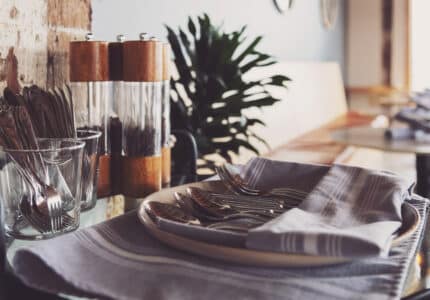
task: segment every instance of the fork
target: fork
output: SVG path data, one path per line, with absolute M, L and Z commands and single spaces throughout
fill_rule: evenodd
M 182 209 L 188 213 L 195 216 L 200 219 L 204 219 L 208 221 L 213 222 L 225 221 L 244 218 L 251 219 L 262 222 L 265 222 L 277 215 L 272 214 L 268 215 L 261 212 L 257 212 L 254 210 L 250 211 L 245 210 L 222 216 L 215 216 L 205 213 L 199 209 L 194 206 L 199 206 L 194 202 L 192 198 L 187 195 L 176 192 L 174 195 L 177 202 Z
M 53 231 L 51 219 L 47 219 L 46 216 L 37 211 L 36 210 L 32 211 L 30 202 L 28 198 L 23 198 L 20 204 L 20 208 L 22 213 L 28 222 L 37 230 L 42 233 L 45 233 Z M 71 225 L 74 223 L 74 219 L 66 213 L 62 213 L 62 221 L 61 228 L 63 228 Z
M 53 187 L 46 184 L 37 177 L 31 168 L 25 169 L 13 158 L 12 158 L 15 162 L 18 170 L 29 185 L 32 190 L 30 199 L 26 198 L 21 199 L 20 209 L 27 219 L 31 217 L 32 214 L 39 214 L 43 217 L 49 219 L 51 224 L 51 228 L 54 232 L 60 230 L 62 226 L 62 201 L 60 196 L 56 190 Z M 30 206 L 22 206 L 24 203 Z M 47 210 L 47 214 L 43 213 Z M 29 219 L 30 224 L 32 223 Z M 35 227 L 37 227 L 36 223 Z
M 211 192 L 207 192 L 209 197 L 210 195 L 215 200 L 219 200 L 227 203 L 236 204 L 253 204 L 261 206 L 274 208 L 279 209 L 294 207 L 298 205 L 301 202 L 297 200 L 283 199 L 285 200 L 274 199 L 273 197 L 269 198 L 262 196 L 257 197 L 255 196 L 242 195 L 232 194 L 224 194 Z
M 34 178 L 39 185 L 40 189 L 37 189 L 34 184 L 32 185 L 35 190 L 36 195 L 40 195 L 42 197 L 33 197 L 36 210 L 42 213 L 47 208 L 49 218 L 51 222 L 52 226 L 52 230 L 55 232 L 60 230 L 62 226 L 62 202 L 61 197 L 57 191 L 51 186 L 46 184 L 35 175 Z
M 216 167 L 216 171 L 219 176 L 229 189 L 236 193 L 240 194 L 256 196 L 266 195 L 273 196 L 291 198 L 302 201 L 308 194 L 308 193 L 304 191 L 291 188 L 275 188 L 267 191 L 259 189 L 252 188 L 247 185 L 241 177 L 237 171 L 233 171 L 231 167 L 229 168 L 226 164 L 220 167 Z
M 216 169 L 223 173 L 224 177 L 236 186 L 240 188 L 241 190 L 245 191 L 251 195 L 257 195 L 268 194 L 280 196 L 284 196 L 303 197 L 307 196 L 308 193 L 304 191 L 291 188 L 275 188 L 268 191 L 261 190 L 249 187 L 247 183 L 243 180 L 239 172 L 235 170 L 234 166 L 228 164 L 224 164 L 224 165 Z
M 285 208 L 289 208 L 297 206 L 297 203 L 285 203 L 281 200 L 275 200 L 271 202 L 266 201 L 266 199 L 263 200 L 259 198 L 257 199 L 253 196 L 234 195 L 222 194 L 215 193 L 208 191 L 195 187 L 189 187 L 186 192 L 193 198 L 199 197 L 217 205 L 225 205 L 230 206 L 233 208 L 238 208 L 251 210 L 262 209 L 260 210 L 272 211 L 280 213 L 284 212 Z

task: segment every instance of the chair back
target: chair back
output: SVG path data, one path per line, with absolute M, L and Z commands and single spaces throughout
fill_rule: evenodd
M 175 144 L 172 149 L 172 180 L 171 185 L 175 186 L 197 181 L 197 165 L 198 152 L 196 142 L 193 136 L 188 131 L 184 130 L 172 130 L 172 134 L 175 136 L 176 140 Z

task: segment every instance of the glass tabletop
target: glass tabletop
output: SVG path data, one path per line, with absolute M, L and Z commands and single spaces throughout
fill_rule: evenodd
M 385 128 L 361 127 L 351 127 L 332 131 L 331 136 L 334 141 L 342 144 L 376 149 L 384 151 L 421 154 L 430 154 L 430 143 L 423 141 L 418 141 L 411 139 L 396 139 L 392 140 L 385 138 Z

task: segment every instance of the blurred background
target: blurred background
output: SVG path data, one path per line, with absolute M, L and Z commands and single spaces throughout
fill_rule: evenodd
M 374 116 L 383 115 L 387 118 L 381 121 L 383 127 L 399 107 L 408 103 L 410 93 L 428 87 L 427 71 L 430 66 L 429 52 L 430 44 L 426 35 L 430 21 L 426 13 L 430 7 L 429 0 L 266 0 L 253 1 L 241 0 L 229 1 L 225 0 L 209 1 L 187 0 L 176 1 L 160 0 L 126 0 L 122 1 L 106 0 L 32 0 L 2 0 L 0 15 L 0 89 L 7 85 L 17 89 L 33 83 L 48 88 L 68 81 L 68 43 L 73 40 L 82 40 L 90 30 L 97 40 L 115 41 L 117 34 L 124 34 L 126 39 L 138 39 L 139 33 L 146 32 L 162 40 L 167 40 L 167 26 L 176 31 L 187 27 L 188 17 L 195 18 L 207 13 L 213 26 L 223 32 L 232 32 L 246 26 L 245 36 L 249 42 L 258 36 L 263 36 L 257 50 L 274 58 L 278 63 L 266 68 L 256 68 L 247 73 L 245 78 L 249 80 L 274 74 L 281 74 L 291 79 L 286 90 L 270 90 L 282 101 L 259 108 L 251 107 L 242 115 L 257 116 L 267 126 L 256 126 L 253 132 L 264 139 L 266 143 L 250 143 L 257 151 L 242 146 L 226 159 L 238 162 L 245 161 L 256 152 L 274 158 L 309 161 L 307 157 L 290 148 L 295 139 L 312 130 L 320 127 L 348 111 Z M 198 128 L 194 133 L 201 150 Z

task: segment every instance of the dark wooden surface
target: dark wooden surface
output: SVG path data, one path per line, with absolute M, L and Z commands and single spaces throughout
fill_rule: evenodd
M 70 81 L 75 82 L 104 81 L 110 81 L 109 70 L 109 58 L 108 43 L 101 41 L 74 41 L 70 43 L 69 53 Z
M 150 41 L 128 41 L 124 42 L 123 50 L 124 55 L 123 60 L 123 75 L 125 81 L 150 82 L 161 81 L 163 73 L 163 45 L 161 42 L 148 40 Z
M 123 42 L 111 42 L 108 47 L 109 51 L 109 59 L 110 79 L 112 81 L 119 81 L 123 79 Z

